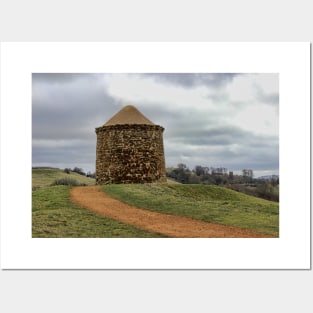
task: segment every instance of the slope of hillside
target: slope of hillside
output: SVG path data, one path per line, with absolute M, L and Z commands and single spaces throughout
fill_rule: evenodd
M 275 236 L 279 236 L 279 207 L 278 203 L 273 202 L 253 197 L 231 190 L 225 188 L 212 185 L 194 185 L 172 184 L 158 184 L 142 185 L 132 184 L 130 185 L 108 185 L 102 187 L 105 192 L 125 203 L 149 210 L 164 213 L 188 217 L 208 222 L 244 228 L 254 230 L 266 234 Z
M 33 188 L 32 195 L 32 237 L 35 238 L 143 238 L 150 237 L 154 238 L 161 237 L 167 237 L 161 234 L 139 229 L 138 228 L 92 212 L 72 202 L 70 196 L 70 190 L 73 188 L 69 186 L 50 186 L 56 179 L 65 178 L 69 178 L 74 179 L 80 183 L 91 185 L 95 185 L 95 180 L 72 172 L 68 175 L 59 169 L 51 168 L 34 168 L 32 171 Z
M 32 171 L 32 185 L 33 189 L 35 189 L 41 187 L 50 186 L 54 181 L 58 179 L 67 178 L 76 180 L 79 184 L 94 185 L 95 183 L 95 179 L 84 176 L 79 174 L 75 172 L 70 172 L 70 174 L 65 173 L 63 170 L 56 168 L 33 168 Z

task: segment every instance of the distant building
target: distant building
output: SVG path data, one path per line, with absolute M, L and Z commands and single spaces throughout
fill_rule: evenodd
M 242 172 L 243 177 L 249 178 L 253 178 L 253 170 L 251 169 L 243 169 Z
M 229 171 L 229 178 L 232 180 L 234 177 L 233 171 Z
M 164 128 L 155 124 L 148 119 L 133 106 L 127 105 L 103 125 L 95 129 L 97 136 L 96 159 L 96 180 L 97 184 L 115 183 L 139 183 L 152 182 L 166 180 L 165 163 L 163 141 L 163 134 Z
M 219 167 L 220 168 L 215 168 L 211 167 L 211 171 L 212 175 L 227 175 L 227 168 Z

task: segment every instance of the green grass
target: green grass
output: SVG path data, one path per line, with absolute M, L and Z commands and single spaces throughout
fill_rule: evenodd
M 115 198 L 121 201 L 135 206 L 153 211 L 194 218 L 203 221 L 244 228 L 254 230 L 266 234 L 279 237 L 279 207 L 278 203 L 265 200 L 247 195 L 221 187 L 210 185 L 159 184 L 147 184 L 145 185 L 133 184 L 128 185 L 109 185 L 103 186 L 103 190 Z
M 32 192 L 32 237 L 35 238 L 88 238 L 147 238 L 166 237 L 160 234 L 142 230 L 137 228 L 97 214 L 81 207 L 70 200 L 70 191 L 71 187 L 67 186 L 52 186 L 50 187 L 43 187 Z
M 209 185 L 189 185 L 170 183 L 166 184 L 153 184 L 109 185 L 103 186 L 103 190 L 123 202 L 153 211 L 194 218 L 204 221 L 250 229 L 266 234 L 275 236 L 279 236 L 279 207 L 278 203 L 265 200 L 247 195 L 221 187 Z M 33 170 L 33 181 L 32 208 L 33 212 L 32 221 L 32 231 L 33 237 L 55 237 L 92 238 L 101 237 L 105 238 L 152 237 L 164 237 L 163 235 L 143 230 L 99 215 L 81 207 L 70 200 L 70 186 L 50 186 L 56 179 L 65 178 L 70 178 L 87 185 L 94 185 L 95 180 L 75 173 L 67 174 L 58 169 L 42 168 Z
M 74 172 L 72 172 L 69 174 L 66 173 L 62 170 L 54 168 L 33 168 L 32 171 L 32 187 L 33 189 L 37 189 L 42 187 L 49 186 L 56 180 L 65 178 L 68 179 L 72 179 L 76 180 L 79 184 L 94 185 L 95 185 L 95 179 L 84 176 Z

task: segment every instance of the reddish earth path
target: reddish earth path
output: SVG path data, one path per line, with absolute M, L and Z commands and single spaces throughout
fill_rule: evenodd
M 225 226 L 196 220 L 191 218 L 181 217 L 149 211 L 131 206 L 114 199 L 105 193 L 101 191 L 99 186 L 77 187 L 71 189 L 71 197 L 73 201 L 88 209 L 97 213 L 143 229 L 164 234 L 171 237 L 184 238 L 219 238 L 223 237 L 230 238 L 258 238 L 271 237 L 266 235 L 252 231 L 230 226 Z

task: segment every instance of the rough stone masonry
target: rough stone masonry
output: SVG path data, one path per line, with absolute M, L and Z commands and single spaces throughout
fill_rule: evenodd
M 119 183 L 143 183 L 161 181 L 166 181 L 164 150 L 163 141 L 163 134 L 164 128 L 153 123 L 133 106 L 129 105 L 123 108 L 106 123 L 103 126 L 96 128 L 97 139 L 96 158 L 96 184 Z

